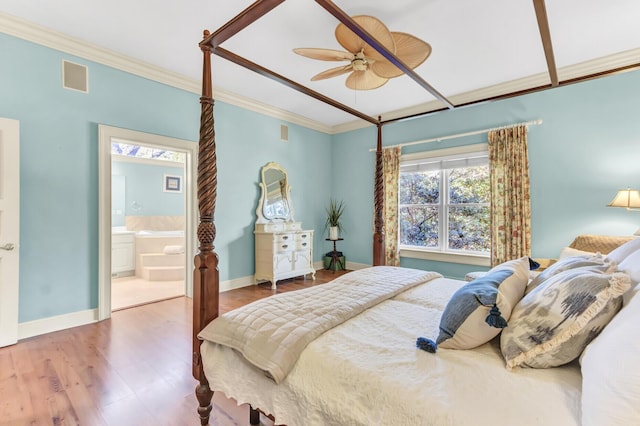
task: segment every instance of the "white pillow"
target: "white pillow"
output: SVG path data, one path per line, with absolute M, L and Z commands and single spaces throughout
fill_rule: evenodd
M 569 247 L 564 247 L 561 251 L 558 259 L 562 259 L 567 257 L 576 256 L 591 256 L 596 255 L 596 253 L 585 251 L 580 250 Z
M 637 251 L 640 250 L 640 238 L 635 238 L 620 246 L 612 251 L 606 256 L 606 260 L 614 262 L 618 264 L 622 263 L 628 256 Z
M 619 271 L 627 273 L 632 281 L 633 285 L 637 285 L 640 281 L 640 250 L 634 252 L 625 258 L 618 266 Z M 625 306 L 628 302 L 628 298 L 631 292 L 628 292 L 628 294 L 625 294 L 624 301 Z
M 580 359 L 583 379 L 582 386 L 582 426 L 617 426 L 640 425 L 640 285 L 632 290 L 629 302 L 611 321 L 596 339 L 587 346 Z

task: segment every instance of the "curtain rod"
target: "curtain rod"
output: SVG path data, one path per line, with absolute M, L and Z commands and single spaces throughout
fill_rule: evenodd
M 438 137 L 417 141 L 387 146 L 384 146 L 383 149 L 385 148 L 402 147 L 420 144 L 434 142 L 438 142 L 446 140 L 464 137 L 474 135 L 485 133 L 496 130 L 511 128 L 523 125 L 526 126 L 534 125 L 538 125 L 542 124 L 542 119 L 538 119 L 536 120 L 530 121 L 508 125 L 497 127 L 490 128 L 468 132 Z M 377 149 L 370 149 L 369 152 L 375 152 Z

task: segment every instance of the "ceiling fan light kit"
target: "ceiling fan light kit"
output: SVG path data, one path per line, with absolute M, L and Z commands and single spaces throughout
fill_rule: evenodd
M 348 88 L 356 90 L 370 90 L 383 86 L 389 79 L 397 77 L 403 74 L 401 70 L 363 40 L 341 22 L 336 28 L 335 33 L 336 40 L 346 51 L 317 48 L 300 48 L 294 49 L 295 53 L 308 58 L 327 61 L 349 61 L 349 64 L 326 70 L 312 77 L 310 81 L 316 81 L 331 78 L 350 73 L 345 82 Z M 431 45 L 412 35 L 401 32 L 392 32 L 377 18 L 366 15 L 359 15 L 352 18 L 359 26 L 371 35 L 374 39 L 400 59 L 407 67 L 414 69 L 425 61 L 431 53 Z

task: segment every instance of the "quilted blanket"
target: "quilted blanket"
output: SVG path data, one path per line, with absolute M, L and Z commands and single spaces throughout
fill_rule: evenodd
M 297 291 L 278 294 L 252 303 L 218 317 L 203 329 L 199 334 L 199 338 L 230 347 L 242 354 L 245 359 L 264 372 L 277 383 L 281 382 L 293 368 L 300 354 L 309 343 L 326 331 L 346 321 L 373 306 L 419 284 L 441 277 L 439 273 L 398 267 L 378 266 L 351 272 L 341 276 L 329 283 Z

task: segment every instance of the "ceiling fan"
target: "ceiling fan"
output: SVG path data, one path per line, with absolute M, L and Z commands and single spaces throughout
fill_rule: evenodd
M 392 78 L 402 75 L 402 71 L 342 23 L 335 29 L 335 37 L 339 43 L 346 51 L 318 48 L 297 48 L 293 51 L 298 54 L 309 58 L 327 61 L 348 61 L 348 64 L 326 70 L 312 77 L 311 82 L 334 77 L 349 73 L 345 83 L 348 88 L 356 90 L 367 90 L 379 88 Z M 431 53 L 431 45 L 412 35 L 401 32 L 392 32 L 377 18 L 366 15 L 359 15 L 351 18 L 360 26 L 410 68 L 414 69 L 425 61 Z

